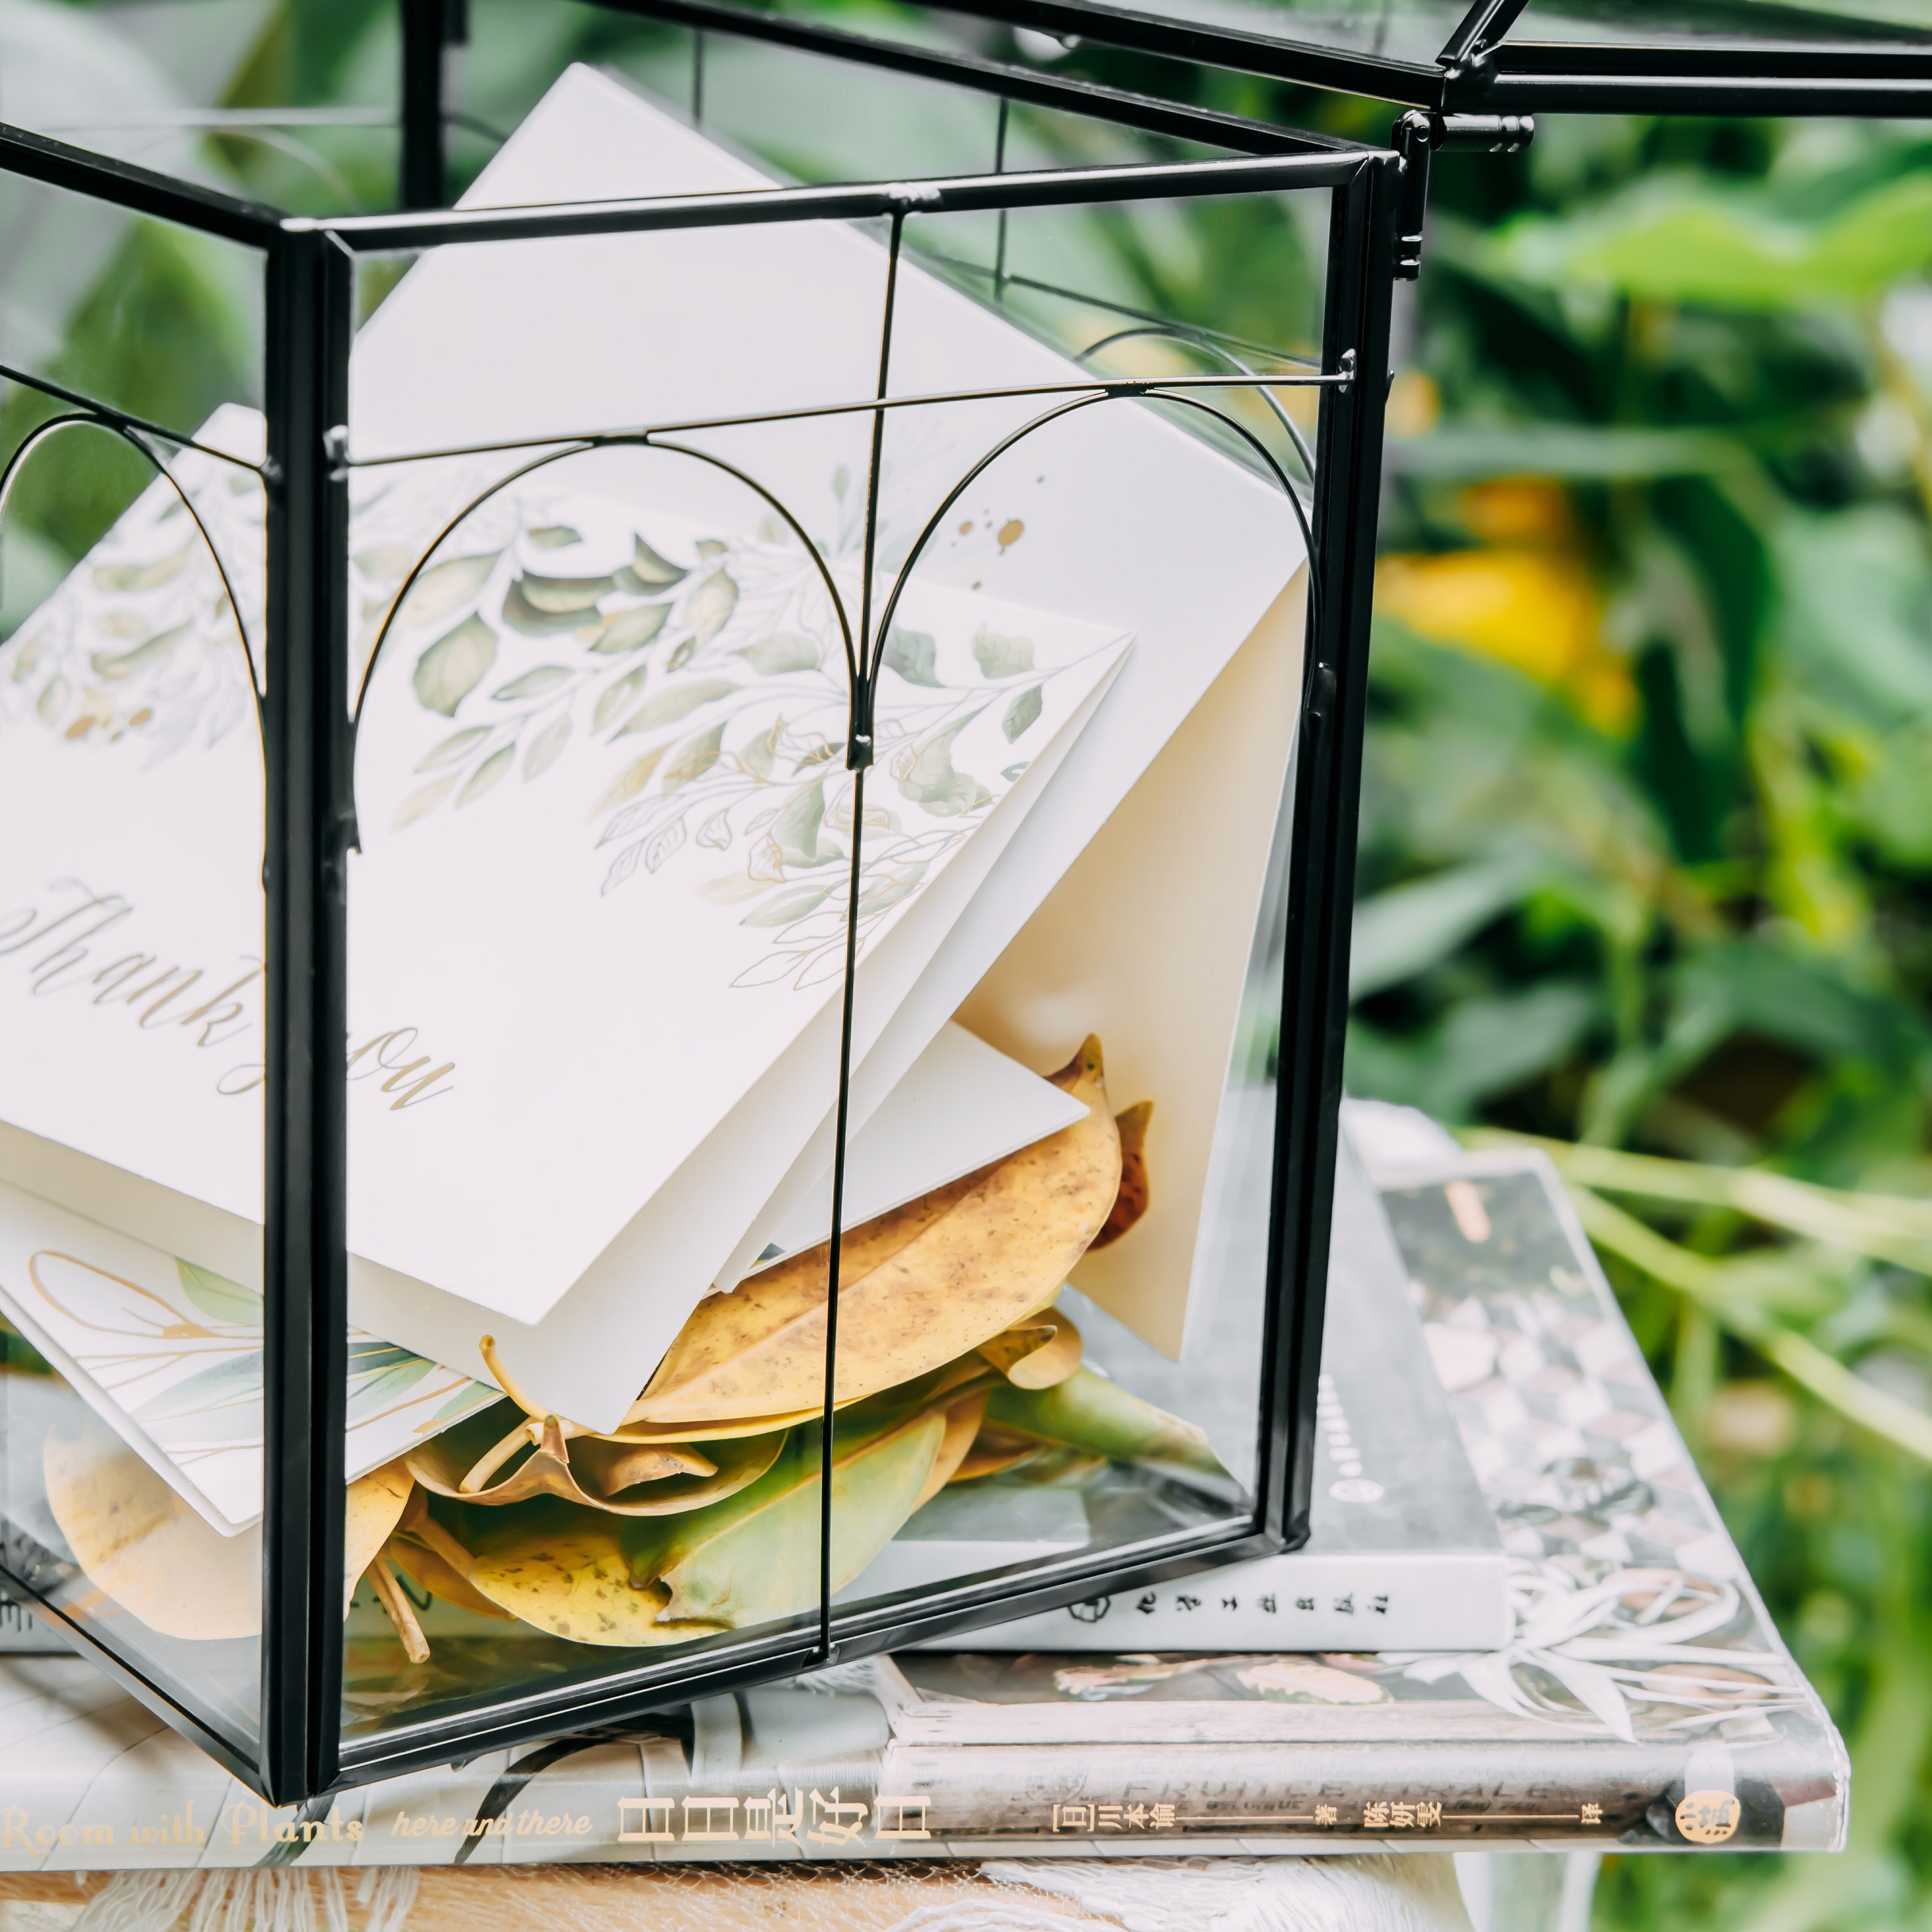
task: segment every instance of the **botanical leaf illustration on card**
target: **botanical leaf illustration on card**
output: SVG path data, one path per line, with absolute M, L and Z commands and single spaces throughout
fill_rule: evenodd
M 250 1492 L 259 1509 L 260 1446 L 263 1439 L 263 1315 L 260 1292 L 184 1261 L 174 1262 L 175 1280 L 148 1286 L 69 1251 L 42 1247 L 28 1257 L 26 1273 L 32 1294 L 18 1310 L 26 1324 L 105 1396 L 119 1415 L 238 1522 L 254 1512 L 234 1513 L 236 1496 Z M 348 1465 L 353 1474 L 496 1399 L 496 1391 L 390 1343 L 352 1330 L 348 1339 Z
M 737 987 L 822 985 L 842 971 L 852 896 L 854 781 L 844 766 L 850 703 L 845 647 L 823 578 L 794 536 L 772 518 L 754 536 L 706 536 L 628 516 L 614 532 L 608 504 L 496 500 L 486 536 L 455 531 L 397 610 L 385 650 L 405 659 L 415 705 L 446 728 L 423 734 L 410 787 L 388 818 L 393 834 L 542 782 L 575 783 L 593 768 L 589 815 L 603 896 L 681 866 L 700 898 L 770 941 L 731 980 Z M 1026 770 L 1034 743 L 1059 723 L 1050 706 L 1056 682 L 1091 667 L 1092 641 L 1058 649 L 1012 627 L 953 610 L 893 625 L 886 639 L 874 726 L 875 758 L 859 848 L 859 944 L 915 892 Z M 406 574 L 404 544 L 382 544 L 358 553 L 357 568 L 393 598 Z M 850 609 L 857 607 L 854 565 L 835 556 L 835 576 Z
M 358 478 L 350 536 L 351 679 L 358 686 L 380 640 L 378 686 L 422 728 L 385 741 L 380 813 L 364 812 L 362 832 L 418 838 L 430 823 L 502 830 L 507 812 L 596 862 L 594 891 L 606 898 L 660 876 L 758 941 L 724 976 L 736 988 L 822 986 L 839 974 L 854 905 L 862 950 L 1021 779 L 1119 645 L 1091 628 L 915 584 L 883 643 L 864 826 L 854 826 L 855 778 L 844 766 L 851 707 L 845 640 L 818 560 L 781 518 L 724 533 L 626 501 L 560 494 L 542 476 L 496 492 L 473 461 Z M 142 768 L 253 724 L 248 665 L 217 552 L 260 647 L 263 500 L 257 476 L 188 450 L 176 467 L 216 548 L 212 551 L 170 484 L 158 480 L 0 653 L 0 726 L 50 731 L 79 746 L 136 748 Z M 833 529 L 820 546 L 848 613 L 859 611 L 863 491 L 835 475 Z M 881 516 L 878 554 L 890 560 L 905 550 L 889 512 Z M 891 589 L 884 565 L 874 586 L 875 610 Z M 452 507 L 476 506 L 448 530 Z
M 252 472 L 188 449 L 171 466 L 208 532 L 206 539 L 174 488 L 158 478 L 41 607 L 0 648 L 0 728 L 40 728 L 78 746 L 100 746 L 131 739 L 140 746 L 143 766 L 152 766 L 194 744 L 212 745 L 240 726 L 254 729 L 249 666 L 230 587 L 241 600 L 251 639 L 260 643 L 264 504 L 260 479 Z

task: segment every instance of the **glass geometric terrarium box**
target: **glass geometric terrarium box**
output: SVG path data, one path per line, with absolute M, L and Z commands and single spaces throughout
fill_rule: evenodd
M 802 68 L 876 185 L 783 183 L 732 140 L 730 61 L 713 62 L 705 120 L 587 68 L 562 75 L 454 212 L 296 220 L 20 135 L 0 140 L 9 222 L 189 241 L 258 292 L 264 348 L 200 419 L 149 422 L 106 386 L 11 369 L 8 567 L 42 568 L 0 651 L 0 1289 L 4 1581 L 277 1801 L 1276 1547 L 1304 1529 L 1336 1095 L 1367 592 L 1394 227 L 1395 158 L 1028 76 L 1011 112 L 989 66 L 897 78 L 764 50 Z M 1270 288 L 1210 314 L 1157 316 L 1118 272 L 1119 244 L 1183 252 L 1204 224 L 1245 224 L 1277 264 Z M 879 92 L 914 90 L 956 153 L 904 178 Z

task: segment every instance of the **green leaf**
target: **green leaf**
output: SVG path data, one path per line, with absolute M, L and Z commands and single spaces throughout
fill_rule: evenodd
M 553 718 L 531 741 L 524 758 L 523 777 L 526 783 L 539 776 L 557 760 L 572 734 L 572 724 L 567 711 Z
M 742 1491 L 688 1517 L 664 1519 L 656 1535 L 640 1538 L 633 1569 L 660 1578 L 672 1588 L 666 1618 L 700 1617 L 736 1628 L 755 1626 L 809 1607 L 819 1599 L 821 1483 L 816 1431 L 795 1430 L 770 1472 Z M 836 1592 L 856 1579 L 911 1514 L 945 1435 L 945 1415 L 937 1409 L 854 1444 L 857 1429 L 842 1418 L 830 1476 L 832 1538 L 826 1586 Z
M 722 568 L 705 579 L 691 594 L 683 607 L 682 620 L 691 627 L 692 648 L 701 647 L 725 626 L 736 608 L 740 596 L 737 583 Z
M 1042 687 L 1034 684 L 1016 694 L 1008 705 L 1002 719 L 1002 731 L 1009 742 L 1015 741 L 1039 720 L 1043 709 Z
M 88 659 L 94 674 L 109 682 L 122 681 L 144 670 L 159 668 L 190 628 L 185 622 L 158 634 L 134 648 L 122 652 L 96 652 Z
M 485 1384 L 472 1382 L 459 1388 L 434 1412 L 428 1420 L 432 1428 L 485 1406 L 493 1406 L 500 1399 L 497 1391 Z
M 350 1426 L 375 1415 L 422 1380 L 434 1366 L 426 1360 L 398 1350 L 396 1358 L 372 1373 L 352 1365 L 346 1407 L 346 1420 Z
M 682 580 L 688 572 L 670 562 L 654 550 L 640 535 L 634 538 L 633 560 L 629 569 L 640 584 L 650 590 L 668 589 Z
M 982 624 L 976 633 L 970 648 L 983 676 L 989 680 L 1001 680 L 1030 673 L 1034 668 L 1035 647 L 1031 639 L 1003 637 L 992 633 Z
M 216 1411 L 240 1410 L 244 1435 L 260 1433 L 264 1354 L 257 1348 L 220 1360 L 141 1402 L 132 1412 L 164 1440 L 191 1433 L 194 1438 L 218 1438 L 226 1432 L 211 1419 Z M 153 1425 L 191 1420 L 197 1425 L 191 1432 L 176 1429 L 164 1432 Z
M 392 830 L 400 831 L 434 811 L 450 794 L 461 773 L 452 771 L 412 794 L 399 807 L 392 821 Z
M 648 668 L 641 664 L 621 678 L 616 680 L 599 695 L 593 708 L 592 730 L 601 730 L 620 716 L 645 682 Z
M 478 596 L 490 576 L 501 553 L 496 551 L 451 559 L 430 566 L 417 578 L 398 616 L 400 624 L 412 626 L 432 622 Z
M 502 602 L 501 617 L 506 625 L 525 635 L 539 638 L 597 629 L 603 622 L 594 607 L 586 609 L 547 611 L 531 602 L 525 594 L 523 579 L 512 583 Z
M 651 748 L 626 768 L 606 789 L 593 807 L 591 815 L 595 818 L 622 804 L 643 790 L 665 754 L 668 747 L 662 744 Z
M 841 860 L 846 855 L 836 846 L 822 847 L 818 841 L 825 808 L 823 779 L 805 786 L 787 803 L 772 824 L 769 836 L 786 864 L 808 868 Z
M 591 649 L 599 655 L 619 655 L 638 649 L 651 642 L 662 629 L 671 610 L 668 604 L 644 604 L 617 613 L 608 618 Z
M 725 723 L 722 720 L 710 728 L 685 742 L 665 769 L 660 789 L 667 794 L 701 776 L 718 762 Z
M 1402 474 L 1433 479 L 1473 480 L 1526 476 L 1580 480 L 1640 478 L 1706 473 L 1748 467 L 1751 459 L 1735 437 L 1712 431 L 1530 422 L 1450 423 L 1420 436 L 1389 440 L 1388 467 Z
M 726 679 L 710 678 L 694 680 L 669 686 L 648 700 L 626 720 L 619 736 L 646 731 L 681 719 L 700 708 L 736 692 L 741 687 Z
M 534 528 L 527 532 L 527 540 L 535 547 L 545 550 L 573 546 L 582 541 L 580 532 L 568 525 L 554 525 Z
M 1001 1428 L 1124 1461 L 1164 1462 L 1224 1478 L 1227 1474 L 1202 1430 L 1143 1400 L 1121 1386 L 1083 1367 L 1066 1379 L 1043 1390 L 1026 1390 L 1004 1382 L 996 1384 L 988 1396 L 986 1418 Z
M 418 772 L 440 769 L 451 764 L 459 763 L 492 734 L 494 726 L 478 726 L 464 728 L 443 739 L 419 760 L 413 770 Z
M 493 702 L 508 703 L 539 697 L 568 681 L 574 674 L 565 667 L 551 665 L 536 667 L 496 689 L 491 694 Z
M 446 716 L 453 716 L 463 699 L 472 692 L 494 663 L 497 646 L 496 633 L 478 616 L 472 614 L 427 649 L 418 660 L 412 676 L 412 685 L 419 702 L 426 708 Z
M 592 610 L 599 598 L 616 588 L 614 578 L 608 574 L 590 577 L 550 577 L 526 572 L 518 580 L 514 588 L 529 605 L 544 614 L 585 614 Z
M 940 682 L 936 674 L 936 642 L 932 634 L 904 629 L 896 625 L 888 634 L 883 655 L 883 664 L 909 683 L 932 688 L 937 688 Z
M 776 721 L 769 730 L 750 742 L 738 754 L 741 766 L 751 776 L 761 782 L 770 781 L 776 766 L 778 742 L 785 728 L 782 718 Z
M 771 676 L 817 668 L 822 660 L 818 646 L 808 639 L 796 634 L 778 633 L 756 644 L 740 647 L 735 655 L 742 657 L 760 676 Z
M 1348 1090 L 1365 1097 L 1384 1099 L 1414 1106 L 1445 1121 L 1464 1120 L 1478 1102 L 1522 1084 L 1562 1062 L 1602 1013 L 1602 1001 L 1594 989 L 1571 982 L 1547 982 L 1519 993 L 1462 1000 L 1436 1026 L 1414 1042 L 1397 1042 L 1358 1021 L 1348 1030 L 1347 1061 Z
M 459 808 L 473 802 L 495 786 L 508 772 L 514 761 L 516 748 L 513 743 L 502 746 L 480 764 L 458 793 L 456 802 Z
M 1595 285 L 1630 297 L 1664 303 L 1700 303 L 1726 309 L 1777 310 L 1869 299 L 1932 260 L 1932 176 L 1917 171 L 1881 184 L 1818 220 L 1796 219 L 1778 190 L 1726 187 L 1690 174 L 1646 176 L 1591 208 L 1571 208 L 1557 215 L 1521 215 L 1496 230 L 1487 253 L 1505 273 L 1553 286 Z
M 176 1264 L 178 1278 L 188 1297 L 197 1310 L 212 1320 L 244 1328 L 260 1328 L 264 1319 L 263 1299 L 259 1292 L 178 1258 Z
M 873 916 L 900 902 L 916 890 L 928 868 L 923 861 L 888 873 L 866 883 L 858 901 L 857 912 L 861 919 Z
M 1398 886 L 1358 903 L 1354 910 L 1349 972 L 1351 999 L 1363 999 L 1436 965 L 1526 893 L 1534 867 L 1524 860 L 1511 859 L 1455 867 L 1422 880 Z
M 922 806 L 934 817 L 951 817 L 968 812 L 990 801 L 991 794 L 970 775 L 956 772 L 951 762 L 952 746 L 962 730 L 979 714 L 974 712 L 928 739 L 908 760 L 898 782 L 902 796 Z
M 742 926 L 760 928 L 782 926 L 819 908 L 837 888 L 831 886 L 802 886 L 781 892 L 762 903 L 740 921 Z
M 1786 656 L 1802 668 L 1808 684 L 1884 726 L 1912 716 L 1932 716 L 1932 572 L 1922 521 L 1888 505 L 1870 504 L 1832 513 L 1786 511 L 1769 532 L 1767 548 L 1783 594 L 1777 629 Z

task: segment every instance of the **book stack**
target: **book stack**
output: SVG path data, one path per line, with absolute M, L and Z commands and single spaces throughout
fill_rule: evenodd
M 634 1728 L 472 1760 L 278 1811 L 260 1802 L 74 1659 L 13 1658 L 0 1664 L 0 1870 L 416 1864 L 1184 1854 L 1587 1846 L 1622 1851 L 1832 1850 L 1843 1843 L 1850 1774 L 1842 1742 L 1766 1615 L 1546 1162 L 1534 1155 L 1459 1158 L 1381 1184 L 1381 1198 L 1447 1379 L 1449 1408 L 1510 1556 L 1510 1633 L 1501 1652 L 1142 1650 L 905 1654 L 699 1702 Z

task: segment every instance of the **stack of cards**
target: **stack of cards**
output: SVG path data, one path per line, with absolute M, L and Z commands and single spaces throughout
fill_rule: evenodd
M 1156 1100 L 1147 1148 L 1159 1202 L 1133 1240 L 1088 1256 L 1073 1279 L 1148 1342 L 1178 1355 L 1197 1301 L 1196 1228 L 1299 700 L 1302 544 L 1275 486 L 1137 402 L 1118 401 L 1057 422 L 980 475 L 923 553 L 892 617 L 863 806 L 848 770 L 848 611 L 860 609 L 872 416 L 847 412 L 702 430 L 528 467 L 532 452 L 400 460 L 417 452 L 852 402 L 874 393 L 886 255 L 873 236 L 814 223 L 449 248 L 416 260 L 362 333 L 352 374 L 352 490 L 360 847 L 351 866 L 350 1248 L 356 1342 L 351 1473 L 460 1418 L 486 1393 L 483 1336 L 532 1401 L 594 1430 L 616 1426 L 700 1300 L 826 1234 L 853 851 L 860 851 L 846 1220 L 850 1226 L 1068 1127 L 1086 1108 L 1041 1077 L 1098 1031 L 1115 1094 Z M 0 848 L 0 1306 L 142 1456 L 218 1528 L 256 1511 L 262 1138 L 262 778 L 247 655 L 262 647 L 260 486 L 252 471 L 187 452 L 177 470 L 227 568 L 223 576 L 168 488 L 150 488 L 0 653 L 0 813 L 29 832 Z M 762 176 L 606 77 L 573 68 L 506 147 L 469 198 L 482 205 L 750 188 Z M 1081 366 L 908 260 L 899 272 L 890 386 L 897 395 L 1078 381 Z M 893 411 L 884 438 L 873 610 L 952 484 L 1042 405 L 1012 397 Z M 260 418 L 230 407 L 202 429 L 206 443 L 258 457 Z

